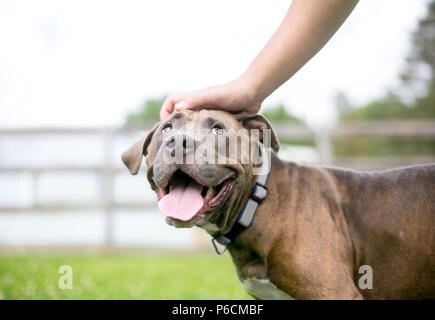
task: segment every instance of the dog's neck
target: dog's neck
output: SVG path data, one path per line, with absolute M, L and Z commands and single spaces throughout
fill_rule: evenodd
M 277 211 L 281 205 L 283 205 L 282 201 L 291 201 L 292 197 L 285 193 L 290 189 L 290 186 L 283 186 L 276 182 L 283 178 L 283 176 L 288 175 L 289 167 L 293 165 L 286 163 L 279 159 L 275 153 L 271 154 L 271 169 L 268 182 L 269 194 L 267 198 L 259 208 L 256 213 L 255 218 L 251 226 L 241 233 L 237 239 L 227 248 L 235 265 L 240 278 L 253 277 L 261 279 L 267 278 L 265 264 L 266 258 L 276 237 L 280 233 L 273 233 L 269 232 L 269 228 L 279 227 L 279 222 L 276 216 Z M 252 188 L 255 182 L 253 181 Z
M 241 266 L 262 264 L 271 257 L 276 248 L 275 244 L 281 242 L 284 233 L 286 238 L 286 245 L 290 248 L 296 245 L 293 241 L 299 232 L 298 223 L 306 213 L 298 209 L 298 203 L 305 195 L 298 193 L 298 184 L 306 182 L 305 171 L 321 173 L 321 169 L 300 166 L 291 162 L 285 162 L 279 159 L 276 154 L 272 154 L 271 169 L 268 183 L 269 195 L 261 207 L 259 207 L 252 225 L 244 231 L 228 249 L 232 257 L 235 264 Z M 337 247 L 337 251 L 341 251 L 344 256 L 351 256 L 352 241 L 348 235 L 347 225 L 340 209 L 335 214 L 340 215 L 333 219 L 331 216 L 322 216 L 321 210 L 312 210 L 311 221 L 314 225 L 323 219 L 331 219 L 331 225 L 334 230 L 336 236 L 341 239 L 345 239 L 346 246 Z M 340 204 L 337 199 L 332 199 L 338 208 Z M 283 224 L 283 221 L 294 221 L 294 223 Z
M 248 191 L 244 192 L 241 196 L 233 198 L 228 207 L 228 213 L 224 215 L 225 221 L 221 221 L 221 226 L 219 229 L 217 225 L 206 225 L 204 229 L 213 237 L 212 242 L 215 249 L 218 254 L 222 254 L 228 246 L 232 244 L 238 237 L 242 233 L 247 229 L 249 229 L 263 201 L 267 199 L 268 194 L 267 183 L 272 169 L 271 164 L 272 158 L 275 164 L 279 163 L 278 167 L 282 166 L 282 163 L 274 152 L 267 157 L 266 163 L 263 163 L 263 167 L 267 169 L 262 172 L 262 175 L 250 175 L 244 184 L 250 186 L 243 189 Z
M 282 189 L 274 188 L 278 184 L 274 183 L 284 174 L 288 174 L 287 164 L 279 158 L 275 152 L 271 152 L 271 166 L 267 186 L 269 189 L 269 193 L 263 204 L 259 206 L 253 222 L 251 226 L 241 233 L 239 239 L 236 240 L 236 246 L 244 243 L 247 237 L 251 246 L 253 243 L 255 248 L 256 247 L 255 243 L 263 244 L 269 242 L 261 240 L 263 236 L 268 237 L 270 236 L 263 233 L 263 226 L 272 220 L 273 212 L 269 209 L 265 209 L 265 204 L 269 208 L 279 207 L 283 198 L 287 201 L 290 201 L 289 195 L 284 193 L 289 190 L 289 185 Z M 240 210 L 241 210 L 249 197 L 249 192 L 244 197 Z M 255 185 L 255 177 L 251 180 L 249 190 L 253 189 Z M 232 220 L 230 224 L 235 222 L 237 218 L 237 215 L 233 215 Z M 282 192 L 284 196 L 280 195 Z
M 271 169 L 271 150 L 268 152 L 260 142 L 259 144 L 262 149 L 263 159 L 260 173 L 254 176 L 254 169 L 252 169 L 252 173 L 247 180 L 251 180 L 250 186 L 244 194 L 248 198 L 241 202 L 240 199 L 244 197 L 233 198 L 232 202 L 238 204 L 238 210 L 234 213 L 240 213 L 236 216 L 233 212 L 231 202 L 228 208 L 228 212 L 225 216 L 226 220 L 225 223 L 226 227 L 222 228 L 220 232 L 212 234 L 213 237 L 212 242 L 215 249 L 218 254 L 223 254 L 228 246 L 245 230 L 250 227 L 255 217 L 256 212 L 263 201 L 267 198 L 268 194 L 267 184 Z M 218 249 L 221 244 L 225 248 Z

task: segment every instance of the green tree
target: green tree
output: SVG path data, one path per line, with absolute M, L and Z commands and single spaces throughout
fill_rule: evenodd
M 388 91 L 383 97 L 374 100 L 363 106 L 344 108 L 336 101 L 340 122 L 403 119 L 435 119 L 435 0 L 431 0 L 428 4 L 426 15 L 420 20 L 416 29 L 411 36 L 411 48 L 404 65 L 404 71 L 400 76 L 402 82 L 398 89 Z M 399 141 L 390 139 L 362 138 L 364 139 L 342 139 L 334 143 L 335 151 L 338 156 L 361 155 L 359 156 L 388 155 L 394 154 L 401 155 L 426 154 L 435 155 L 435 140 L 428 140 L 408 139 Z M 407 102 L 403 99 L 403 92 L 414 92 L 414 99 Z
M 370 102 L 362 108 L 349 108 L 341 112 L 341 121 L 347 122 L 348 121 L 356 121 L 363 120 L 367 121 L 374 120 L 381 120 L 396 119 L 400 118 L 407 119 L 413 116 L 413 110 L 409 107 L 404 104 L 400 98 L 394 92 L 390 91 L 384 97 L 374 100 Z
M 284 122 L 289 123 L 297 123 L 302 124 L 303 122 L 302 120 L 294 116 L 287 111 L 283 104 L 278 104 L 278 105 L 271 107 L 265 108 L 262 113 L 271 123 L 280 123 Z
M 401 77 L 404 85 L 410 87 L 417 86 L 424 87 L 424 94 L 414 100 L 411 106 L 413 109 L 414 118 L 435 118 L 435 0 L 428 2 L 428 9 L 426 14 L 419 22 L 416 30 L 411 36 L 412 46 L 407 61 L 404 72 Z
M 150 99 L 145 101 L 138 111 L 129 113 L 127 116 L 126 125 L 137 126 L 150 124 L 160 122 L 160 115 L 159 117 L 161 107 L 163 103 L 167 96 L 162 96 L 162 97 Z
M 429 1 L 427 14 L 419 21 L 417 29 L 412 35 L 412 47 L 407 59 L 408 64 L 405 70 L 407 71 L 403 76 L 403 81 L 419 81 L 421 76 L 417 73 L 423 68 L 429 69 L 429 77 L 432 81 L 432 86 L 435 75 L 435 0 Z
M 371 101 L 367 105 L 360 107 L 342 108 L 337 102 L 336 104 L 339 111 L 341 121 L 356 120 L 377 120 L 400 119 L 426 119 L 430 118 L 435 119 L 435 0 L 433 0 L 428 3 L 426 15 L 420 20 L 416 29 L 411 36 L 411 49 L 405 62 L 404 71 L 401 75 L 402 83 L 398 89 L 389 91 L 381 98 Z M 413 87 L 424 87 L 423 94 L 417 97 L 410 102 L 406 103 L 401 100 L 401 91 L 412 90 Z
M 161 107 L 167 96 L 161 96 L 163 97 L 150 99 L 145 101 L 138 111 L 132 112 L 127 115 L 127 119 L 126 124 L 134 126 L 137 125 L 141 125 L 158 122 L 160 119 L 159 115 Z M 263 114 L 273 123 L 280 123 L 284 122 L 293 123 L 303 123 L 300 119 L 290 114 L 286 109 L 283 104 L 278 104 L 278 105 L 264 109 Z

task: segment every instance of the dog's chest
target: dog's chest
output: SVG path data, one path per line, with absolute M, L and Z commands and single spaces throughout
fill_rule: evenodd
M 261 279 L 254 277 L 248 277 L 248 278 L 241 280 L 242 285 L 247 292 L 255 297 L 259 299 L 266 300 L 292 300 L 295 299 L 280 289 L 274 284 L 267 279 Z

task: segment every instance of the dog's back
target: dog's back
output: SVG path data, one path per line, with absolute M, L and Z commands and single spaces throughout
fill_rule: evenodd
M 373 269 L 373 289 L 363 292 L 366 298 L 412 299 L 429 298 L 435 298 L 435 164 L 431 164 L 367 173 L 331 168 L 327 169 L 335 181 L 340 197 L 342 211 L 347 221 L 354 248 L 355 266 L 368 265 Z M 362 277 L 358 273 L 358 268 L 355 268 L 355 278 Z

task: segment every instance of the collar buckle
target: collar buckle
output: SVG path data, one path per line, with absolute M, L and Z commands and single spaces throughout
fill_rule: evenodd
M 250 198 L 260 204 L 267 198 L 268 194 L 268 188 L 264 185 L 261 184 L 257 182 L 256 181 L 254 189 L 251 195 L 250 194 Z

